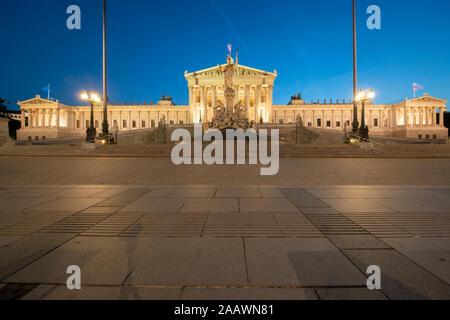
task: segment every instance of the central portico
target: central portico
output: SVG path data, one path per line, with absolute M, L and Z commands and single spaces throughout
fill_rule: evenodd
M 234 105 L 240 103 L 246 107 L 248 120 L 257 122 L 258 124 L 261 120 L 265 123 L 272 122 L 273 89 L 275 80 L 277 76 L 277 71 L 269 72 L 256 69 L 241 65 L 236 63 L 234 68 L 233 81 L 233 88 L 235 92 Z M 227 64 L 225 64 L 190 73 L 185 72 L 185 76 L 188 82 L 189 92 L 189 106 L 193 122 L 208 122 L 212 120 L 214 116 L 214 111 L 219 103 L 225 104 L 225 88 L 224 71 Z

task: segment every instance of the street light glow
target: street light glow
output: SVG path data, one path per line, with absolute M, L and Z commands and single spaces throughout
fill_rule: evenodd
M 82 92 L 81 95 L 81 99 L 84 100 L 88 100 L 89 98 L 89 94 L 88 96 L 87 92 Z

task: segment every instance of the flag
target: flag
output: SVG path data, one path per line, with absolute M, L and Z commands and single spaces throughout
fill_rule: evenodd
M 232 46 L 233 45 L 229 44 L 228 43 L 227 48 L 231 56 L 232 50 Z
M 416 90 L 421 90 L 425 88 L 419 84 L 415 83 L 413 84 L 413 88 L 416 92 Z

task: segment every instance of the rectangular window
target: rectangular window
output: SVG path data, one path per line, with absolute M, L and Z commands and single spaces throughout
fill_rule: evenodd
M 374 119 L 374 127 L 378 127 L 378 119 Z
M 179 122 L 180 125 L 183 125 L 184 123 L 181 119 Z
M 80 120 L 77 120 L 77 127 L 79 130 L 80 126 Z
M 137 122 L 133 120 L 132 123 L 132 127 L 135 128 L 137 127 Z
M 436 140 L 437 139 L 437 135 L 435 133 L 433 136 L 433 140 Z
M 141 126 L 143 128 L 147 127 L 146 126 L 146 122 L 143 120 L 142 119 Z
M 327 123 L 327 127 L 331 127 L 331 121 L 327 121 L 326 125 Z
M 123 120 L 123 128 L 127 128 L 127 120 Z
M 113 126 L 117 128 L 118 126 L 117 120 L 114 120 L 113 122 Z
M 279 119 L 279 124 L 283 124 L 283 119 Z
M 420 133 L 418 136 L 418 139 L 422 139 L 422 135 Z
M 170 120 L 170 124 L 173 125 L 174 123 L 174 121 L 172 120 Z
M 310 127 L 312 127 L 312 122 L 308 122 L 307 126 Z
M 341 127 L 341 122 L 339 121 L 336 122 L 336 127 Z
M 151 120 L 151 127 L 154 128 L 155 128 L 155 120 Z
M 317 119 L 317 127 L 322 127 L 322 119 Z
M 427 141 L 428 140 L 430 139 L 430 135 L 428 133 L 426 136 Z

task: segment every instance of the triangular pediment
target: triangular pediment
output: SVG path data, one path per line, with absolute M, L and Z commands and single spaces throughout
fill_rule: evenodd
M 442 103 L 446 103 L 446 100 L 433 97 L 431 96 L 425 95 L 421 97 L 419 97 L 408 101 L 411 102 L 433 102 Z
M 18 105 L 22 105 L 29 104 L 27 105 L 34 104 L 32 105 L 45 104 L 49 104 L 49 103 L 53 104 L 57 104 L 57 102 L 41 98 L 40 96 L 35 96 L 37 97 L 24 101 L 22 101 L 18 102 Z
M 278 75 L 275 73 L 269 72 L 249 67 L 237 64 L 235 67 L 234 74 L 236 76 L 270 76 L 275 77 Z M 185 74 L 186 78 L 195 77 L 200 77 L 223 76 L 223 71 L 226 64 L 225 64 L 205 69 L 190 73 Z

